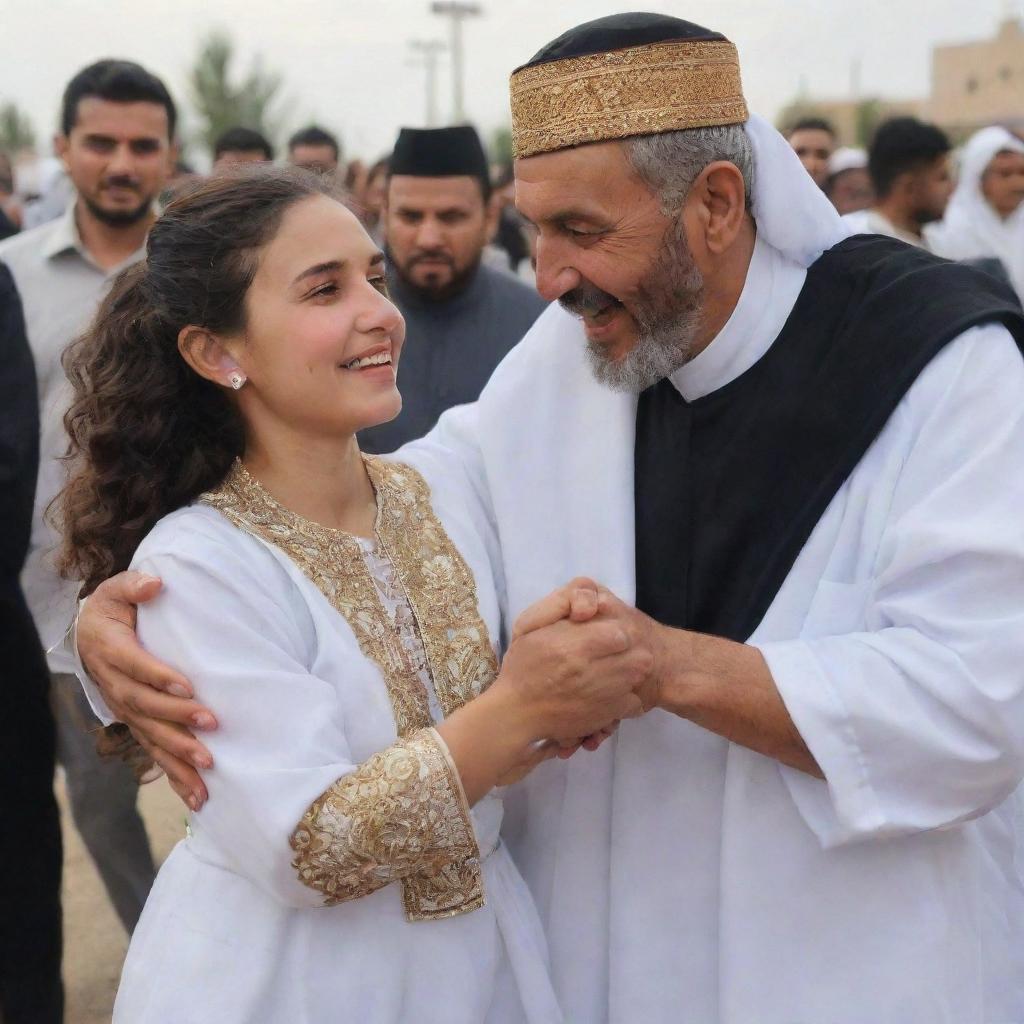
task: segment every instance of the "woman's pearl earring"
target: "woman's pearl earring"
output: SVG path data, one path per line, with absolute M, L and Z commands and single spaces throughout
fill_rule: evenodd
M 246 382 L 247 378 L 240 372 L 236 370 L 229 375 L 229 383 L 234 390 L 240 390 Z

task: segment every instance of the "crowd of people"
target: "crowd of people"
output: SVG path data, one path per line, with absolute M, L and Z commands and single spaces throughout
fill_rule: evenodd
M 971 135 L 957 150 L 943 129 L 912 117 L 895 117 L 877 126 L 867 151 L 838 146 L 833 127 L 822 118 L 799 120 L 786 135 L 806 169 L 855 231 L 880 234 L 896 238 L 949 259 L 973 261 L 1013 286 L 1019 298 L 1024 292 L 1024 139 L 1004 126 L 988 126 Z
M 1004 126 L 986 126 L 957 147 L 939 127 L 905 116 L 879 124 L 866 150 L 842 146 L 828 121 L 808 117 L 778 132 L 745 108 L 733 44 L 679 19 L 634 13 L 588 22 L 549 44 L 511 78 L 515 166 L 493 167 L 474 127 L 401 128 L 388 156 L 367 165 L 317 125 L 292 134 L 283 161 L 260 131 L 236 125 L 216 138 L 208 176 L 179 158 L 177 105 L 160 77 L 130 60 L 101 60 L 75 73 L 63 94 L 55 151 L 62 171 L 31 197 L 16 195 L 10 160 L 0 154 L 0 474 L 4 484 L 0 636 L 8 696 L 0 931 L 0 1019 L 6 1024 L 61 1022 L 61 840 L 52 773 L 62 767 L 71 815 L 131 943 L 116 1021 L 323 1022 L 344 1005 L 358 1021 L 783 1023 L 793 1021 L 996 1024 L 1024 1020 L 1024 833 L 1017 791 L 1024 768 L 1024 532 L 1018 524 L 1024 464 L 1024 140 Z M 137 802 L 139 782 L 164 773 L 189 808 L 190 832 L 158 874 Z M 699 79 L 712 115 L 679 112 L 705 62 L 736 70 Z

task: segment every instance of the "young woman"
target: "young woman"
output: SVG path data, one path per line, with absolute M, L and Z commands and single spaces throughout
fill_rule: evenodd
M 91 587 L 129 564 L 163 579 L 163 594 L 139 613 L 139 635 L 150 651 L 180 668 L 220 719 L 203 776 L 210 796 L 162 869 L 129 949 L 114 1014 L 124 1024 L 267 1022 L 553 1022 L 561 1019 L 546 973 L 543 937 L 524 885 L 498 839 L 502 800 L 494 788 L 548 756 L 537 739 L 583 736 L 638 708 L 631 691 L 645 668 L 612 627 L 597 636 L 603 657 L 582 672 L 572 623 L 555 623 L 557 644 L 539 630 L 515 642 L 499 674 L 494 645 L 499 623 L 486 523 L 445 489 L 445 472 L 424 449 L 419 468 L 360 456 L 354 433 L 398 414 L 395 368 L 403 341 L 403 319 L 386 297 L 381 252 L 320 179 L 297 172 L 272 171 L 207 181 L 172 203 L 150 233 L 147 264 L 125 271 L 67 363 L 77 395 L 68 418 L 76 471 L 64 495 L 65 569 Z M 567 664 L 578 677 L 559 690 Z

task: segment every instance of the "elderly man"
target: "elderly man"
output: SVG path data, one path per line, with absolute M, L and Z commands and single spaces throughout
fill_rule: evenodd
M 507 622 L 554 585 L 582 572 L 603 582 L 600 612 L 657 653 L 642 695 L 649 710 L 591 756 L 544 764 L 523 784 L 507 837 L 546 921 L 556 987 L 569 1020 L 773 1024 L 988 1024 L 1024 1020 L 1024 948 L 1018 787 L 1024 767 L 1024 402 L 1023 321 L 1000 284 L 886 238 L 848 238 L 838 216 L 775 129 L 746 111 L 735 48 L 720 35 L 674 18 L 631 13 L 588 23 L 553 41 L 511 78 L 518 207 L 538 228 L 538 288 L 554 305 L 496 372 L 477 404 L 447 413 L 430 439 L 460 453 L 469 481 L 467 500 L 481 502 L 500 536 Z M 184 760 L 201 748 L 173 725 L 210 712 L 126 680 L 118 666 L 164 687 L 186 682 L 153 662 L 104 615 L 130 619 L 130 604 L 155 584 L 123 579 L 106 584 L 79 626 L 82 652 L 113 706 L 157 751 L 179 788 L 201 785 Z

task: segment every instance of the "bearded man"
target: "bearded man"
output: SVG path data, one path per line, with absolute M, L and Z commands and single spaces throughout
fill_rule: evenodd
M 538 227 L 538 288 L 554 304 L 496 371 L 477 404 L 447 413 L 427 441 L 456 452 L 500 540 L 506 622 L 566 578 L 586 573 L 603 583 L 599 611 L 657 654 L 642 693 L 648 711 L 590 756 L 545 763 L 521 785 L 507 837 L 547 927 L 555 984 L 567 1018 L 587 1024 L 691 1021 L 703 1024 L 989 1024 L 1024 1020 L 1024 959 L 1019 785 L 1024 768 L 1024 396 L 1023 321 L 1000 284 L 885 237 L 851 237 L 780 135 L 745 108 L 735 48 L 719 34 L 664 15 L 628 14 L 584 24 L 552 42 L 511 77 L 518 208 Z M 117 579 L 90 600 L 80 624 L 80 649 L 111 705 L 146 740 L 181 789 L 202 786 L 185 762 L 202 747 L 174 726 L 210 711 L 127 680 L 141 676 L 163 689 L 186 682 L 154 664 L 117 623 L 155 584 Z M 544 618 L 520 618 L 511 640 Z
M 404 404 L 398 418 L 361 432 L 358 443 L 365 452 L 389 452 L 433 429 L 442 413 L 453 406 L 475 401 L 497 365 L 531 327 L 545 305 L 532 288 L 484 262 L 497 225 L 487 158 L 475 128 L 464 125 L 437 129 L 402 129 L 390 159 L 384 210 L 390 296 L 406 320 L 406 339 L 398 372 L 398 384 Z

